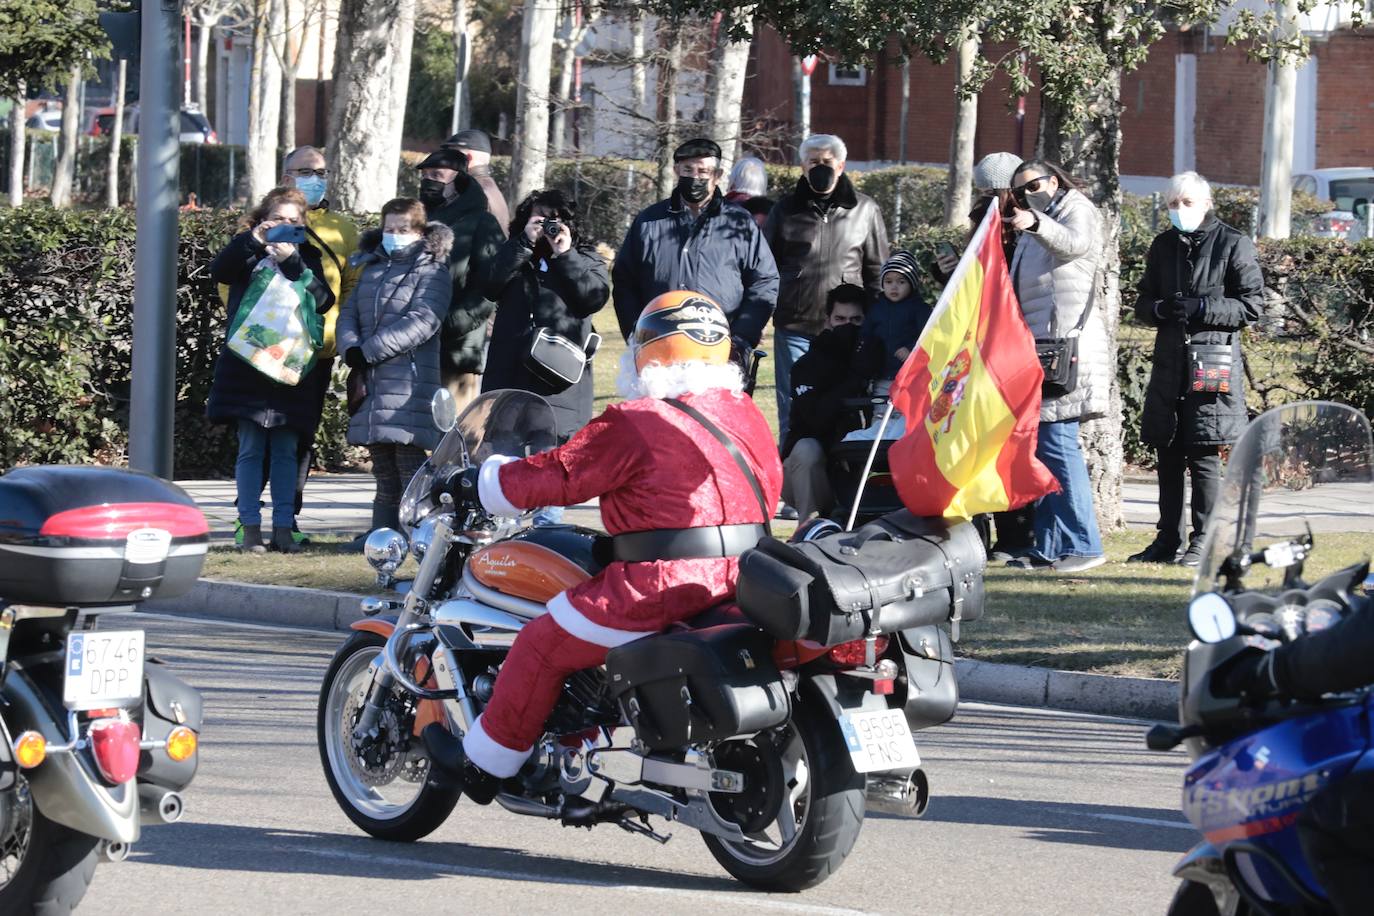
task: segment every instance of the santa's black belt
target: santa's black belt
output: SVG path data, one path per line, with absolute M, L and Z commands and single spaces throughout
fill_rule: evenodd
M 766 526 L 759 524 L 732 525 L 658 530 L 620 534 L 610 538 L 613 560 L 628 562 L 648 562 L 660 560 L 718 558 L 737 556 L 754 547 L 767 535 Z

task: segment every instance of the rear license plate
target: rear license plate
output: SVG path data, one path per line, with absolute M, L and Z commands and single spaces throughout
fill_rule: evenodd
M 914 768 L 920 766 L 920 758 L 903 711 L 897 709 L 849 713 L 840 717 L 841 728 L 856 771 L 862 773 L 877 771 Z
M 64 691 L 64 705 L 71 710 L 84 710 L 135 705 L 141 698 L 143 689 L 144 630 L 126 631 L 95 631 L 75 632 L 68 634 Z

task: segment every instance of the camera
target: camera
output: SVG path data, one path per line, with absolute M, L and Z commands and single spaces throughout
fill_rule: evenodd
M 547 237 L 551 239 L 557 236 L 563 228 L 563 224 L 559 219 L 550 217 L 543 220 L 542 227 L 543 234 Z

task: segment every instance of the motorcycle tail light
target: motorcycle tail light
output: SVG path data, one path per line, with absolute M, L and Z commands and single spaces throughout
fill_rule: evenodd
M 866 662 L 866 647 L 864 639 L 859 639 L 832 647 L 827 654 L 830 660 L 841 667 L 850 668 L 863 666 Z M 884 654 L 888 644 L 889 636 L 881 635 L 876 638 L 875 647 L 875 660 Z
M 873 681 L 872 693 L 876 695 L 890 695 L 894 692 L 895 680 L 891 679 L 878 679 Z
M 167 740 L 166 752 L 173 761 L 181 762 L 191 757 L 197 750 L 198 740 L 195 732 L 186 726 L 178 726 L 169 733 Z
M 140 754 L 140 726 L 130 720 L 117 718 L 105 718 L 92 723 L 89 736 L 94 758 L 102 775 L 110 783 L 118 785 L 132 780 L 136 776 Z
M 18 736 L 13 745 L 13 750 L 17 764 L 24 769 L 30 769 L 37 766 L 43 762 L 46 756 L 46 740 L 41 734 L 35 731 L 27 731 Z

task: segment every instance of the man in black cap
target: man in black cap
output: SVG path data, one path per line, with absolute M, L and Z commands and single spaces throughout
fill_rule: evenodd
M 505 234 L 508 229 L 510 215 L 507 202 L 501 190 L 492 176 L 490 168 L 491 152 L 491 141 L 486 133 L 473 127 L 458 132 L 443 143 L 441 147 L 462 151 L 467 159 L 467 174 L 481 186 L 487 198 L 489 210 L 497 220 Z
M 645 305 L 659 294 L 673 290 L 690 290 L 709 296 L 721 306 L 730 320 L 732 335 L 752 347 L 757 345 L 775 306 L 779 280 L 775 261 L 756 222 L 746 210 L 726 205 L 718 186 L 723 175 L 720 146 L 708 139 L 698 138 L 682 143 L 673 154 L 678 183 L 670 197 L 643 210 L 633 222 L 618 253 L 613 270 L 613 300 L 621 332 L 628 339 Z
M 442 223 L 452 230 L 454 237 L 450 258 L 452 301 L 441 332 L 441 380 L 454 396 L 460 410 L 478 394 L 484 362 L 488 322 L 495 305 L 482 296 L 482 279 L 504 240 L 502 227 L 488 210 L 487 200 L 481 186 L 468 175 L 467 158 L 460 150 L 441 148 L 417 165 L 421 176 L 420 197 L 430 220 Z

